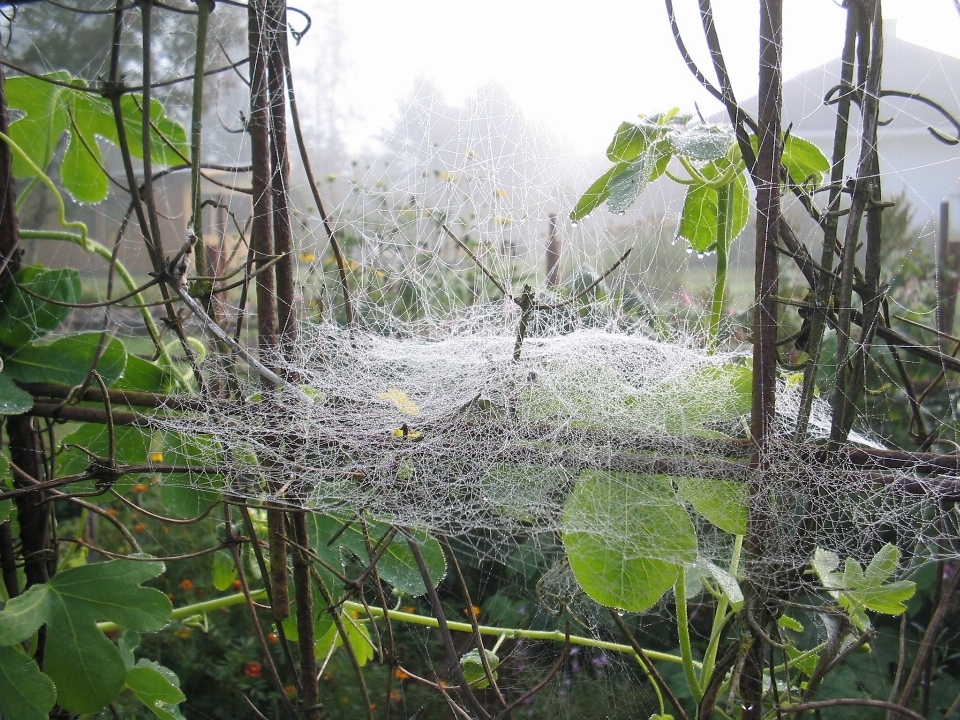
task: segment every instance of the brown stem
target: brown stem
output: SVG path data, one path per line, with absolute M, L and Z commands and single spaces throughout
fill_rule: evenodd
M 745 611 L 752 614 L 759 627 L 766 627 L 770 618 L 761 577 L 769 570 L 763 567 L 767 555 L 766 546 L 769 533 L 770 501 L 767 490 L 768 456 L 775 421 L 778 263 L 776 244 L 780 223 L 780 173 L 782 142 L 780 123 L 782 111 L 782 0 L 764 0 L 760 5 L 759 122 L 758 134 L 759 144 L 753 175 L 757 190 L 753 380 L 751 419 L 751 436 L 756 448 L 751 464 L 756 470 L 750 484 L 748 531 L 745 544 L 748 576 Z M 762 708 L 765 636 L 752 627 L 753 641 L 747 651 L 739 685 L 743 708 L 743 720 L 761 720 Z
M 269 106 L 270 110 L 273 211 L 274 254 L 279 258 L 275 267 L 277 290 L 278 323 L 281 343 L 286 357 L 294 351 L 297 335 L 295 306 L 296 288 L 292 232 L 289 209 L 290 168 L 287 143 L 287 120 L 284 87 L 286 73 L 284 53 L 280 43 L 287 33 L 286 0 L 271 0 L 268 10 L 268 34 L 271 40 L 268 63 Z
M 300 677 L 302 710 L 306 720 L 319 720 L 321 716 L 316 657 L 314 649 L 314 613 L 310 574 L 311 560 L 304 553 L 297 551 L 293 553 L 294 579 L 296 602 L 296 615 L 300 656 Z M 291 521 L 295 537 L 303 546 L 308 543 L 306 516 L 302 513 L 292 514 Z

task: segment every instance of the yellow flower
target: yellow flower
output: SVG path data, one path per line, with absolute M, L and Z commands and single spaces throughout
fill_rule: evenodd
M 150 453 L 149 460 L 153 463 L 159 463 L 163 462 L 164 457 L 162 452 L 154 452 Z
M 299 258 L 301 263 L 312 263 L 316 261 L 316 255 L 312 253 L 306 252 L 302 252 Z
M 497 216 L 494 220 L 495 223 L 501 225 L 511 225 L 515 222 L 512 218 L 503 216 Z

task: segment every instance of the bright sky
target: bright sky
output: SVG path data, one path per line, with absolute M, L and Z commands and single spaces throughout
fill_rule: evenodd
M 582 153 L 602 152 L 618 123 L 639 113 L 651 114 L 675 106 L 692 110 L 696 101 L 706 116 L 719 107 L 696 83 L 682 62 L 671 37 L 662 0 L 607 1 L 461 0 L 426 1 L 304 0 L 297 4 L 313 16 L 314 28 L 294 56 L 302 77 L 308 77 L 324 39 L 320 26 L 336 17 L 342 32 L 341 60 L 346 81 L 337 101 L 351 114 L 347 143 L 356 148 L 391 124 L 400 98 L 411 91 L 420 76 L 435 82 L 450 104 L 460 104 L 489 81 L 498 82 L 530 118 L 542 121 Z M 845 12 L 834 0 L 785 0 L 784 68 L 787 78 L 839 55 Z M 758 0 L 714 0 L 718 30 L 739 97 L 756 94 Z M 960 18 L 951 0 L 883 0 L 884 16 L 896 19 L 899 38 L 960 56 Z M 674 0 L 687 45 L 705 70 L 710 69 L 694 0 Z

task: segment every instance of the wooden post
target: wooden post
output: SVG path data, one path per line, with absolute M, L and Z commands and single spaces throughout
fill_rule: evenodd
M 549 235 L 548 244 L 546 252 L 546 280 L 548 287 L 554 287 L 559 284 L 560 272 L 559 262 L 561 253 L 561 243 L 559 235 L 558 219 L 556 213 L 549 214 Z

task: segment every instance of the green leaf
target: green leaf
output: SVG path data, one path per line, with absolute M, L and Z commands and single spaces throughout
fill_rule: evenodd
M 671 130 L 666 136 L 676 154 L 700 162 L 714 161 L 724 157 L 736 141 L 733 129 L 728 123 L 718 125 L 707 125 Z
M 782 628 L 796 632 L 801 633 L 804 631 L 804 626 L 798 621 L 786 615 L 782 615 L 777 619 L 778 625 Z
M 489 681 L 486 676 L 482 661 L 478 650 L 474 649 L 463 655 L 460 660 L 461 665 L 465 679 L 470 686 L 476 689 L 482 689 L 489 686 Z M 489 650 L 483 649 L 494 680 L 499 679 L 496 670 L 500 663 L 498 656 Z
M 33 659 L 29 657 L 17 646 L 8 647 L 0 646 L 0 715 L 11 720 L 47 720 L 49 712 L 56 703 L 57 694 L 53 681 L 39 670 Z
M 609 185 L 612 178 L 627 167 L 630 163 L 622 162 L 615 165 L 594 182 L 581 197 L 570 214 L 570 221 L 577 222 L 584 219 L 609 197 L 610 193 Z
M 162 720 L 177 720 L 182 717 L 176 705 L 186 700 L 184 695 L 176 685 L 162 673 L 153 667 L 143 664 L 139 665 L 126 671 L 125 684 L 152 713 Z
M 748 493 L 745 484 L 741 482 L 709 479 L 675 477 L 681 497 L 692 505 L 697 512 L 722 530 L 737 535 L 747 535 L 748 501 Z
M 142 465 L 146 463 L 152 432 L 144 428 L 128 426 L 114 426 L 115 461 L 120 465 Z M 63 445 L 78 445 L 103 458 L 109 458 L 109 435 L 107 426 L 96 423 L 86 423 L 62 439 Z M 65 448 L 64 452 L 57 456 L 57 475 L 71 475 L 83 473 L 93 460 L 79 448 Z M 138 482 L 137 475 L 129 474 L 120 478 L 114 486 L 117 491 L 123 493 L 127 491 Z M 75 492 L 94 491 L 94 480 L 74 484 L 71 489 Z
M 703 253 L 716 250 L 718 235 L 718 190 L 708 185 L 691 185 L 687 191 L 677 235 L 687 241 L 695 251 Z M 732 194 L 732 211 L 729 217 L 728 242 L 732 242 L 745 228 L 749 217 L 749 191 L 746 179 L 743 173 L 738 173 L 732 181 L 729 190 Z M 720 174 L 712 163 L 701 170 L 708 180 Z
M 339 567 L 344 559 L 342 553 L 346 551 L 367 564 L 371 559 L 363 532 L 363 524 L 358 519 L 350 523 L 351 517 L 310 513 L 308 517 L 308 528 L 312 547 L 323 560 L 334 567 Z M 416 596 L 424 594 L 426 590 L 422 576 L 405 537 L 398 533 L 391 541 L 381 556 L 377 566 L 379 576 L 400 592 Z M 425 533 L 413 533 L 435 586 L 439 585 L 446 573 L 446 560 L 439 542 Z M 368 519 L 366 526 L 371 545 L 375 546 L 389 530 L 389 525 Z M 327 544 L 336 534 L 340 533 L 331 546 Z M 339 532 L 348 523 L 346 530 Z
M 567 501 L 563 515 L 563 539 L 572 571 L 585 592 L 596 601 L 607 606 L 637 612 L 650 608 L 675 583 L 678 565 L 693 562 L 697 557 L 696 537 L 694 527 L 668 479 L 659 476 L 593 471 L 584 471 Z
M 645 128 L 630 122 L 623 122 L 619 127 L 606 151 L 607 158 L 615 163 L 632 162 L 647 148 L 649 144 Z
M 826 589 L 862 624 L 862 619 L 858 617 L 865 608 L 882 614 L 899 615 L 906 611 L 905 602 L 913 596 L 916 590 L 915 582 L 907 581 L 886 582 L 898 568 L 900 553 L 896 546 L 888 543 L 878 551 L 865 570 L 852 558 L 845 560 L 843 573 L 838 572 L 840 561 L 835 553 L 817 547 L 811 564 Z
M 622 215 L 629 209 L 646 186 L 652 173 L 655 163 L 653 156 L 649 153 L 645 153 L 625 168 L 612 176 L 607 187 L 609 195 L 608 200 L 608 209 L 615 214 Z
M 62 82 L 71 82 L 71 75 L 64 70 L 45 75 L 43 79 L 24 76 L 7 79 L 5 85 L 8 107 L 24 112 L 25 116 L 11 123 L 8 134 L 42 170 L 46 170 L 52 161 L 61 134 L 69 129 L 69 117 L 60 99 L 61 95 L 70 90 L 46 81 L 50 79 Z M 32 177 L 33 173 L 24 161 L 14 154 L 13 159 L 13 174 L 19 178 Z
M 17 415 L 29 411 L 33 406 L 33 398 L 29 393 L 15 385 L 10 375 L 0 370 L 0 415 Z
M 227 590 L 237 578 L 237 571 L 231 553 L 225 550 L 219 550 L 214 554 L 213 565 L 213 584 L 216 589 L 221 592 Z
M 98 333 L 87 333 L 65 337 L 48 344 L 31 344 L 22 348 L 6 360 L 5 370 L 14 379 L 23 383 L 52 383 L 71 386 L 82 384 L 96 359 L 102 335 Z M 114 338 L 107 343 L 95 367 L 108 386 L 122 375 L 127 359 L 126 350 L 121 342 Z
M 10 601 L 0 613 L 0 646 L 29 638 L 44 623 L 48 624 L 45 670 L 57 687 L 57 703 L 73 712 L 94 712 L 106 706 L 123 687 L 126 668 L 119 650 L 95 627 L 98 620 L 108 620 L 135 631 L 156 631 L 164 625 L 171 611 L 171 603 L 165 594 L 153 589 L 139 587 L 140 583 L 160 574 L 164 568 L 161 562 L 117 560 L 64 570 L 45 584 L 35 585 L 22 595 Z
M 170 371 L 163 368 L 156 364 L 130 354 L 123 374 L 112 387 L 116 389 L 122 389 L 146 392 L 164 393 L 170 390 L 172 385 L 172 377 Z
M 157 99 L 151 98 L 151 121 L 154 129 L 150 137 L 151 156 L 154 163 L 162 165 L 182 165 L 184 161 L 170 145 L 172 144 L 180 153 L 189 158 L 190 150 L 184 127 L 166 114 L 162 105 Z M 121 100 L 122 113 L 125 127 L 132 154 L 139 158 L 143 158 L 142 107 L 143 101 L 141 95 L 125 94 Z
M 221 487 L 223 482 L 221 476 L 198 472 L 163 474 L 160 490 L 160 499 L 166 509 L 176 517 L 189 518 L 198 516 L 222 496 L 216 489 Z M 221 465 L 223 460 L 221 446 L 212 438 L 201 436 L 188 437 L 177 433 L 163 433 L 163 464 L 200 467 L 207 465 Z
M 672 434 L 703 434 L 708 424 L 733 420 L 750 413 L 752 398 L 752 373 L 750 368 L 732 364 L 703 368 L 676 376 L 653 387 L 635 401 L 634 408 L 638 417 L 645 419 L 644 424 Z
M 70 128 L 70 141 L 60 164 L 60 178 L 63 185 L 78 202 L 97 203 L 105 199 L 109 192 L 109 181 L 103 169 L 103 159 L 98 145 L 97 134 L 103 136 L 111 130 L 114 140 L 116 136 L 111 106 L 107 101 L 84 93 L 71 92 L 69 97 L 71 102 L 69 111 L 73 121 Z
M 347 613 L 342 615 L 344 628 L 346 632 L 347 638 L 357 660 L 357 664 L 361 667 L 374 658 L 375 654 L 375 649 L 371 638 L 365 624 L 360 623 Z
M 84 90 L 86 82 L 63 71 L 44 76 L 75 85 L 74 89 L 32 78 L 12 78 L 6 85 L 9 106 L 25 114 L 10 125 L 10 136 L 40 168 L 46 170 L 53 160 L 61 134 L 68 133 L 69 141 L 60 166 L 60 179 L 65 189 L 79 202 L 96 203 L 106 198 L 109 191 L 109 181 L 102 168 L 102 155 L 97 138 L 118 144 L 118 134 L 111 103 Z M 184 127 L 167 115 L 160 101 L 151 99 L 151 157 L 157 165 L 184 164 L 181 155 L 190 155 Z M 124 94 L 120 101 L 122 119 L 130 150 L 135 157 L 143 158 L 141 95 Z M 15 156 L 13 168 L 16 177 L 28 177 L 34 174 L 25 163 Z
M 782 150 L 781 162 L 786 168 L 792 181 L 799 185 L 810 185 L 817 186 L 821 184 L 826 173 L 830 171 L 831 166 L 829 161 L 818 147 L 809 141 L 802 138 L 791 135 L 787 137 Z M 759 142 L 756 135 L 751 135 L 750 139 L 754 152 L 758 151 Z
M 811 184 L 817 186 L 821 184 L 825 174 L 829 172 L 831 166 L 829 161 L 816 145 L 804 139 L 790 135 L 783 146 L 782 162 L 786 167 L 793 182 L 799 185 Z
M 0 304 L 4 311 L 0 315 L 0 343 L 7 354 L 11 354 L 20 348 L 38 339 L 61 324 L 72 308 L 43 301 L 21 290 L 19 286 L 34 294 L 64 303 L 76 303 L 81 293 L 81 283 L 78 271 L 74 269 L 47 270 L 40 265 L 21 268 L 14 277 L 15 282 L 7 285 L 0 296 Z

